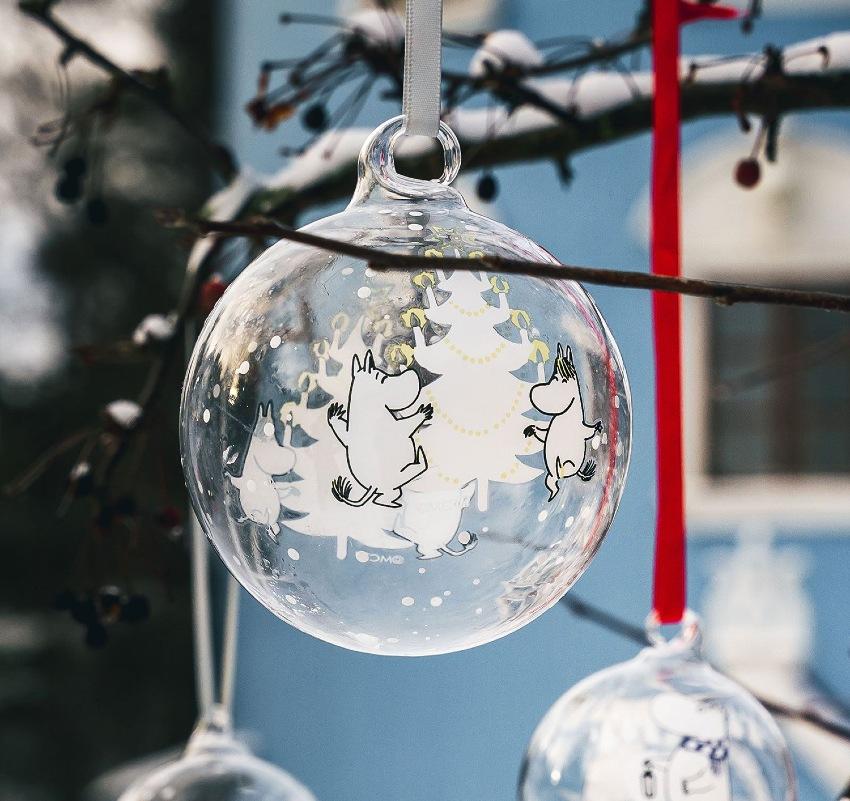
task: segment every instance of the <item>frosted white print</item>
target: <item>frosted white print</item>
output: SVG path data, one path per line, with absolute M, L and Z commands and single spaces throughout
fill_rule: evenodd
M 292 494 L 297 494 L 298 490 L 290 485 L 276 484 L 272 477 L 287 474 L 293 467 L 296 460 L 295 452 L 289 443 L 291 428 L 287 426 L 284 435 L 284 444 L 279 444 L 276 437 L 272 403 L 260 404 L 240 476 L 228 475 L 231 482 L 238 491 L 239 501 L 244 516 L 239 521 L 250 520 L 265 527 L 270 536 L 276 537 L 280 530 L 278 520 L 281 510 L 281 500 Z

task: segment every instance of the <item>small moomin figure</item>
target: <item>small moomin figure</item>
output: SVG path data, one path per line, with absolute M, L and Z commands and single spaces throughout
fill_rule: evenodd
M 460 556 L 474 548 L 478 542 L 477 534 L 464 530 L 459 530 L 464 509 L 468 507 L 475 492 L 475 481 L 470 481 L 458 490 L 451 489 L 447 490 L 417 491 L 414 485 L 405 492 L 403 507 L 399 512 L 393 530 L 395 534 L 415 544 L 419 559 L 424 560 L 436 558 L 442 555 Z M 450 543 L 456 539 L 460 548 L 450 548 Z
M 287 426 L 282 445 L 277 442 L 272 405 L 270 401 L 267 406 L 260 404 L 240 476 L 228 475 L 230 481 L 237 490 L 244 516 L 242 520 L 250 520 L 266 527 L 270 536 L 276 537 L 280 530 L 278 520 L 281 510 L 281 499 L 298 490 L 292 487 L 276 484 L 272 477 L 287 474 L 293 467 L 296 460 L 295 452 L 290 446 L 291 428 Z
M 705 801 L 731 801 L 728 726 L 722 703 L 709 698 L 699 698 L 663 692 L 651 701 L 651 714 L 661 730 L 680 738 L 680 744 L 663 760 L 649 758 L 644 761 L 641 785 L 646 799 L 658 798 L 668 801 L 683 801 L 692 797 Z
M 370 501 L 381 506 L 400 508 L 401 487 L 424 473 L 428 467 L 424 450 L 413 441 L 413 434 L 434 415 L 431 405 L 420 405 L 416 411 L 406 417 L 399 416 L 399 412 L 415 404 L 420 392 L 420 381 L 416 371 L 408 370 L 392 376 L 375 366 L 372 350 L 367 350 L 363 363 L 356 354 L 352 361 L 352 376 L 347 409 L 335 401 L 328 408 L 328 422 L 336 437 L 346 450 L 348 464 L 351 474 L 364 491 L 359 499 L 351 500 L 352 483 L 341 475 L 332 481 L 332 495 L 339 501 L 352 506 L 362 506 Z
M 550 493 L 548 501 L 553 500 L 559 490 L 559 480 L 576 476 L 583 481 L 589 481 L 595 473 L 596 463 L 591 459 L 585 460 L 586 442 L 603 430 L 601 420 L 591 424 L 585 423 L 581 393 L 570 346 L 565 353 L 558 343 L 553 372 L 548 382 L 534 385 L 530 392 L 531 403 L 539 412 L 553 416 L 547 425 L 529 425 L 523 430 L 526 437 L 534 437 L 544 443 L 544 454 L 547 473 L 545 484 Z

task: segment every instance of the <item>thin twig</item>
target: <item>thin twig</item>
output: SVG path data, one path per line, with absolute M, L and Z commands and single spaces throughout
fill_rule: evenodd
M 640 645 L 645 646 L 649 644 L 648 637 L 642 628 L 620 618 L 587 602 L 571 593 L 561 598 L 561 602 L 577 617 L 588 620 L 599 625 Z M 850 742 L 850 726 L 830 719 L 813 710 L 796 708 L 765 698 L 754 693 L 755 697 L 770 713 L 786 719 L 802 721 L 829 733 L 840 739 Z
M 785 289 L 654 275 L 641 272 L 570 265 L 556 265 L 528 260 L 510 259 L 492 255 L 486 255 L 480 258 L 443 257 L 439 262 L 441 269 L 475 271 L 485 269 L 552 280 L 573 280 L 591 284 L 669 292 L 712 299 L 721 304 L 753 303 L 795 306 L 845 312 L 850 312 L 850 296 L 824 292 Z M 396 269 L 409 270 L 433 269 L 436 265 L 433 258 L 421 255 L 394 253 L 341 241 L 290 228 L 273 220 L 255 219 L 245 222 L 223 222 L 185 218 L 178 214 L 165 213 L 162 217 L 163 222 L 174 227 L 186 227 L 200 234 L 209 234 L 284 239 L 363 260 L 376 270 Z
M 579 617 L 598 624 L 608 630 L 621 635 L 641 646 L 648 646 L 650 642 L 645 630 L 641 627 L 628 622 L 586 602 L 571 592 L 561 598 L 561 602 L 574 614 Z
M 26 469 L 23 473 L 7 483 L 2 488 L 4 493 L 8 496 L 18 495 L 27 490 L 54 462 L 60 456 L 89 437 L 92 433 L 92 429 L 84 429 L 73 434 L 54 444 L 38 457 L 36 461 Z
M 230 178 L 236 171 L 236 165 L 233 157 L 228 149 L 212 140 L 206 130 L 192 118 L 171 103 L 164 94 L 151 86 L 137 75 L 122 68 L 116 64 L 100 51 L 74 33 L 53 15 L 50 8 L 51 3 L 44 0 L 19 0 L 20 10 L 39 22 L 50 30 L 66 44 L 66 56 L 81 55 L 94 65 L 98 67 L 172 118 L 188 133 L 204 147 L 216 167 L 224 178 Z

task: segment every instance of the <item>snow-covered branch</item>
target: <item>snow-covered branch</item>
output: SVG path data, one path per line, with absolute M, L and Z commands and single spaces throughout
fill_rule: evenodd
M 456 108 L 445 117 L 460 139 L 464 152 L 472 155 L 464 166 L 473 169 L 520 162 L 549 160 L 561 163 L 583 150 L 608 144 L 648 131 L 651 125 L 652 80 L 649 72 L 636 72 L 625 75 L 612 71 L 596 71 L 575 79 L 556 77 L 526 79 L 522 85 L 528 90 L 527 103 L 511 111 L 504 107 L 485 109 Z M 682 58 L 682 116 L 685 121 L 721 115 L 775 118 L 784 114 L 821 109 L 850 107 L 850 32 L 841 32 L 784 48 L 777 63 L 775 51 L 732 59 L 720 59 L 709 55 Z M 275 175 L 266 178 L 247 202 L 245 214 L 260 213 L 289 220 L 313 206 L 349 196 L 354 186 L 356 157 L 370 130 L 364 127 L 326 133 Z M 399 169 L 411 175 L 435 175 L 441 168 L 441 155 L 412 142 L 398 154 Z M 540 105 L 559 109 L 557 116 Z M 534 95 L 544 101 L 535 105 Z

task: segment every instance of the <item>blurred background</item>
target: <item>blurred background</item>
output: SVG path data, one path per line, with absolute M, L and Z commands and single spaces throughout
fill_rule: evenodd
M 68 475 L 107 403 L 138 395 L 149 357 L 129 342 L 141 319 L 168 313 L 176 304 L 190 243 L 155 220 L 159 208 L 199 209 L 216 186 L 206 155 L 173 121 L 136 97 L 111 95 L 103 74 L 81 58 L 62 59 L 62 45 L 52 33 L 7 2 L 0 9 L 0 478 L 4 486 L 0 546 L 0 800 L 113 799 L 144 758 L 180 747 L 195 715 L 184 496 L 176 438 L 180 362 L 170 364 L 145 444 L 123 461 L 109 520 L 98 519 L 86 494 L 86 475 Z M 726 307 L 686 302 L 686 400 L 690 605 L 704 616 L 711 658 L 764 695 L 847 723 L 850 698 L 850 324 L 844 315 L 781 308 Z M 512 799 L 524 746 L 541 715 L 576 680 L 635 653 L 635 645 L 559 606 L 509 638 L 468 652 L 418 660 L 390 659 L 343 651 L 290 629 L 245 595 L 242 613 L 235 718 L 261 755 L 287 768 L 323 799 Z M 764 165 L 760 185 L 747 192 L 732 179 L 735 165 L 753 147 L 732 116 L 688 123 L 683 131 L 684 267 L 687 275 L 850 292 L 850 232 L 844 211 L 850 187 L 850 113 L 836 110 L 783 119 L 777 163 Z M 159 68 L 167 64 L 170 99 L 260 174 L 277 173 L 288 161 L 280 151 L 305 139 L 298 119 L 272 133 L 256 128 L 246 110 L 263 60 L 303 56 L 329 36 L 321 25 L 279 25 L 281 12 L 352 15 L 365 7 L 353 0 L 220 2 L 192 0 L 63 0 L 53 10 L 70 27 L 123 67 L 140 69 L 155 87 Z M 499 167 L 496 196 L 478 192 L 475 170 L 459 180 L 472 205 L 520 230 L 568 262 L 646 270 L 649 136 L 642 135 L 576 155 L 568 187 L 548 162 Z M 619 343 L 632 384 L 635 431 L 630 476 L 619 513 L 599 555 L 573 593 L 638 625 L 648 611 L 655 498 L 653 374 L 648 293 L 590 288 Z M 609 37 L 630 28 L 640 5 L 619 0 L 445 0 L 447 29 L 464 32 L 515 27 L 535 41 L 558 34 Z M 768 0 L 750 36 L 734 23 L 701 23 L 683 31 L 684 54 L 740 54 L 850 28 L 850 1 Z M 833 798 L 850 777 L 850 744 L 800 722 L 781 721 L 794 751 L 802 801 Z M 373 94 L 350 123 L 370 128 L 397 112 L 397 102 Z M 99 102 L 104 112 L 67 132 L 73 108 Z M 446 50 L 446 63 L 464 70 L 472 51 Z M 311 210 L 301 223 L 343 207 L 343 202 Z M 222 269 L 236 270 L 244 253 L 234 247 Z

